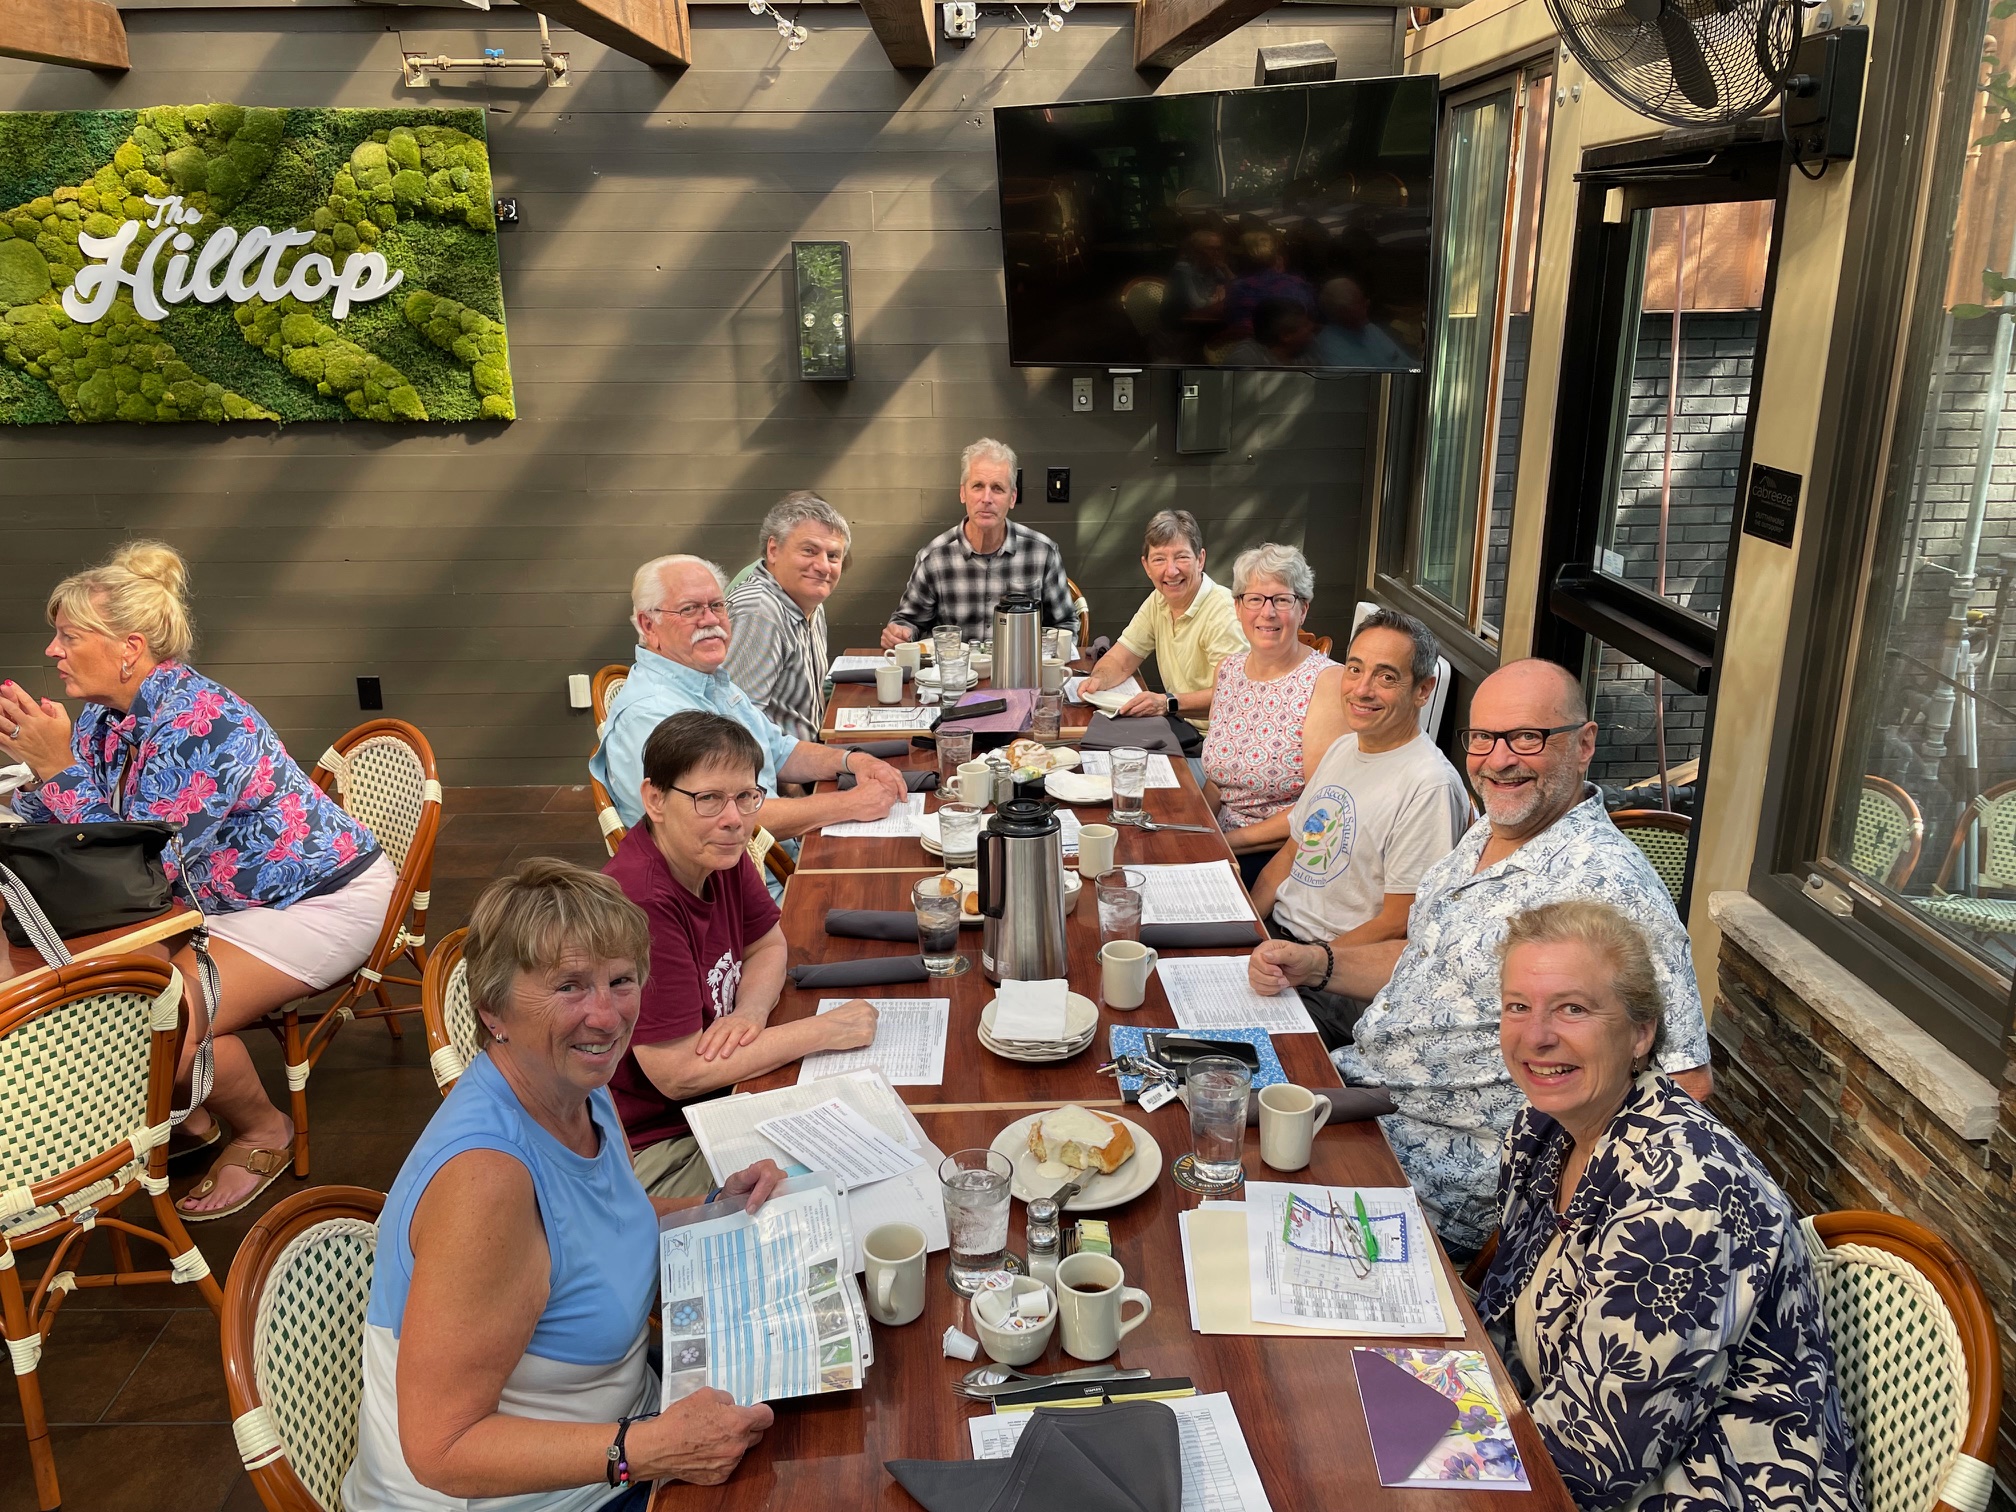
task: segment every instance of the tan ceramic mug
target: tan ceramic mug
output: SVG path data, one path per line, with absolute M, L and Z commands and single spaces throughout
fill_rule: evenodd
M 1060 1326 L 1065 1353 L 1084 1361 L 1102 1361 L 1116 1353 L 1120 1340 L 1147 1319 L 1152 1311 L 1152 1301 L 1145 1291 L 1124 1286 L 1124 1269 L 1111 1256 L 1081 1252 L 1065 1258 L 1058 1266 L 1057 1289 Z M 1129 1301 L 1138 1302 L 1141 1311 L 1123 1321 L 1121 1308 Z
M 921 668 L 922 646 L 915 642 L 902 642 L 893 648 L 892 656 L 896 663 L 913 675 Z
M 1102 1000 L 1107 1007 L 1118 1010 L 1138 1009 L 1144 1002 L 1147 981 L 1159 962 L 1159 952 L 1136 941 L 1116 940 L 1103 945 L 1100 950 Z
M 1078 847 L 1080 877 L 1090 879 L 1114 869 L 1117 838 L 1117 830 L 1109 824 L 1085 824 L 1080 827 Z
M 993 767 L 985 760 L 973 760 L 961 764 L 957 769 L 958 801 L 983 810 L 990 805 L 993 794 Z
M 926 1236 L 916 1225 L 892 1222 L 872 1230 L 863 1242 L 865 1291 L 868 1309 L 874 1320 L 892 1326 L 910 1323 L 920 1316 L 924 1308 Z
M 1262 1089 L 1258 1095 L 1262 1161 L 1271 1168 L 1283 1171 L 1300 1170 L 1309 1164 L 1314 1133 L 1332 1117 L 1331 1101 L 1294 1084 L 1279 1084 Z
M 1053 657 L 1047 657 L 1042 660 L 1040 668 L 1040 689 L 1045 692 L 1061 692 L 1065 680 L 1067 667 L 1063 660 Z

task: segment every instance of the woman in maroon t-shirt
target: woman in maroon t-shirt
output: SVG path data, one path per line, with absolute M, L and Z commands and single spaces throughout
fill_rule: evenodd
M 690 711 L 663 720 L 648 739 L 643 756 L 645 820 L 630 831 L 605 870 L 648 915 L 652 962 L 631 1044 L 610 1084 L 640 1180 L 654 1197 L 702 1195 L 710 1185 L 709 1172 L 689 1131 L 683 1105 L 821 1050 L 864 1047 L 874 1039 L 876 1010 L 860 999 L 827 1014 L 769 1026 L 785 977 L 787 949 L 778 911 L 746 849 L 765 794 L 756 782 L 763 755 L 753 737 L 734 720 Z

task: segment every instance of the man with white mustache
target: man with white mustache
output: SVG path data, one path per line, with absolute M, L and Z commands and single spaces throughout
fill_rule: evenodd
M 714 564 L 690 555 L 670 555 L 643 564 L 633 578 L 633 624 L 639 640 L 633 670 L 611 704 L 600 748 L 590 760 L 590 773 L 606 787 L 626 828 L 635 827 L 643 817 L 643 747 L 660 722 L 674 714 L 690 711 L 715 713 L 737 721 L 755 737 L 764 754 L 757 782 L 767 795 L 756 822 L 779 840 L 789 840 L 829 823 L 882 818 L 907 795 L 903 776 L 887 763 L 863 753 L 801 740 L 779 729 L 736 685 L 725 670 L 731 633 L 723 576 Z M 857 784 L 845 791 L 801 797 L 778 797 L 780 781 L 807 784 L 852 772 Z
M 1459 731 L 1468 775 L 1486 810 L 1450 854 L 1420 877 L 1404 938 L 1337 949 L 1326 990 L 1372 1000 L 1334 1061 L 1347 1084 L 1385 1088 L 1397 1110 L 1381 1120 L 1396 1155 L 1452 1257 L 1459 1265 L 1480 1247 L 1494 1225 L 1499 1144 L 1524 1102 L 1499 1051 L 1499 945 L 1510 917 L 1547 903 L 1583 898 L 1609 903 L 1637 922 L 1650 943 L 1664 1007 L 1664 1039 L 1655 1063 L 1700 1102 L 1713 1088 L 1705 1020 L 1684 926 L 1649 860 L 1610 821 L 1599 790 L 1585 780 L 1597 738 L 1578 680 L 1558 664 L 1532 658 L 1503 666 L 1477 686 L 1466 730 Z

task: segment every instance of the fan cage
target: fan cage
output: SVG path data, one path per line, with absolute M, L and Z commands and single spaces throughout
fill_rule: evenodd
M 1546 0 L 1564 45 L 1598 84 L 1634 111 L 1672 126 L 1693 127 L 1734 124 L 1761 112 L 1783 89 L 1792 72 L 1801 30 L 1800 0 Z

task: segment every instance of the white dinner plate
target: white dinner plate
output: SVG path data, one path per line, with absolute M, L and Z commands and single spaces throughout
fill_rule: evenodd
M 1110 776 L 1088 774 L 1076 771 L 1064 770 L 1050 773 L 1045 780 L 1045 790 L 1052 797 L 1070 805 L 1109 805 L 1113 796 Z
M 1086 1045 L 1097 1031 L 1098 1009 L 1092 1001 L 1077 993 L 1067 993 L 1066 1029 L 1063 1041 L 1054 1046 L 1000 1041 L 994 1037 L 995 1004 L 991 999 L 983 1008 L 979 1024 L 991 1048 L 1003 1047 L 1021 1054 L 1044 1054 L 1044 1058 L 1054 1058 L 1050 1053 L 1070 1047 L 1067 1053 L 1074 1054 Z
M 1110 1114 L 1125 1126 L 1134 1140 L 1134 1151 L 1113 1173 L 1093 1173 L 1081 1191 L 1066 1204 L 1065 1211 L 1081 1213 L 1109 1209 L 1130 1201 L 1152 1188 L 1162 1169 L 1162 1151 L 1152 1135 L 1132 1120 Z M 1039 1174 L 1040 1163 L 1028 1148 L 1027 1131 L 1045 1113 L 1034 1113 L 1009 1124 L 992 1140 L 990 1148 L 1005 1155 L 1015 1167 L 1011 1187 L 1013 1195 L 1025 1201 L 1052 1193 L 1064 1183 Z
M 1067 868 L 1063 870 L 1064 903 L 1067 913 L 1076 906 L 1082 891 L 1082 879 L 1077 871 Z M 967 895 L 978 891 L 978 870 L 973 867 L 948 868 L 947 874 L 958 880 Z M 976 926 L 982 921 L 979 914 L 965 911 L 962 898 L 962 926 Z M 922 838 L 921 843 L 927 852 L 942 857 L 942 850 L 931 838 Z
M 1088 693 L 1081 692 L 1079 696 L 1082 702 L 1111 716 L 1117 715 L 1119 710 L 1139 694 L 1118 692 L 1113 690 L 1100 690 Z

